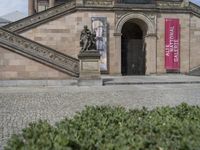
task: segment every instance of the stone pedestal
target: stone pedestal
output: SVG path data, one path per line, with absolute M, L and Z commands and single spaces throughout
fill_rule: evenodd
M 78 83 L 79 86 L 98 86 L 102 85 L 102 82 L 100 70 L 100 55 L 98 51 L 94 50 L 88 50 L 90 51 L 86 51 L 79 54 L 78 57 L 80 61 L 80 73 Z

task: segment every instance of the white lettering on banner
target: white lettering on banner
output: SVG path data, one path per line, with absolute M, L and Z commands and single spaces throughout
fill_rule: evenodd
M 166 56 L 169 56 L 172 51 L 173 53 L 174 49 L 174 26 L 173 26 L 171 27 L 170 28 L 169 39 L 169 43 L 170 44 L 166 45 L 166 54 L 165 52 Z
M 180 28 L 179 19 L 166 19 L 165 22 L 165 68 L 168 69 L 172 69 L 176 70 L 180 69 Z
M 174 40 L 174 62 L 177 62 L 175 63 L 179 62 L 179 41 L 178 40 Z

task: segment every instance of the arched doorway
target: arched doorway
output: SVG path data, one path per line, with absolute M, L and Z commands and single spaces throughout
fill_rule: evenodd
M 145 28 L 147 27 L 143 26 L 140 27 L 141 21 L 133 20 L 129 20 L 123 25 L 121 33 L 122 33 L 121 42 L 121 71 L 122 75 L 145 75 L 146 67 L 146 58 L 145 41 L 144 36 L 146 33 Z

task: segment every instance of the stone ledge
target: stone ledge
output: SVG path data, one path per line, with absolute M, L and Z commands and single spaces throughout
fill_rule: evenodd
M 0 80 L 0 87 L 24 87 L 39 86 L 72 86 L 77 85 L 77 80 Z
M 83 52 L 78 55 L 79 60 L 80 59 L 84 59 L 82 58 L 87 59 L 100 59 L 100 55 L 101 56 L 97 50 L 90 50 Z
M 101 79 L 79 79 L 78 82 L 78 86 L 102 86 L 103 84 L 103 80 Z

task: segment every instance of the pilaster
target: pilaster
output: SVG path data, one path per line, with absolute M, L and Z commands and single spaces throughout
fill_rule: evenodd
M 50 8 L 55 6 L 55 0 L 49 0 L 49 8 Z
M 28 3 L 28 12 L 29 16 L 33 15 L 34 13 L 34 0 L 29 0 Z
M 156 67 L 157 65 L 156 46 L 156 42 L 157 38 L 155 34 L 148 34 L 145 38 L 145 42 L 146 58 L 146 72 L 147 76 L 149 74 L 155 74 L 157 71 Z

